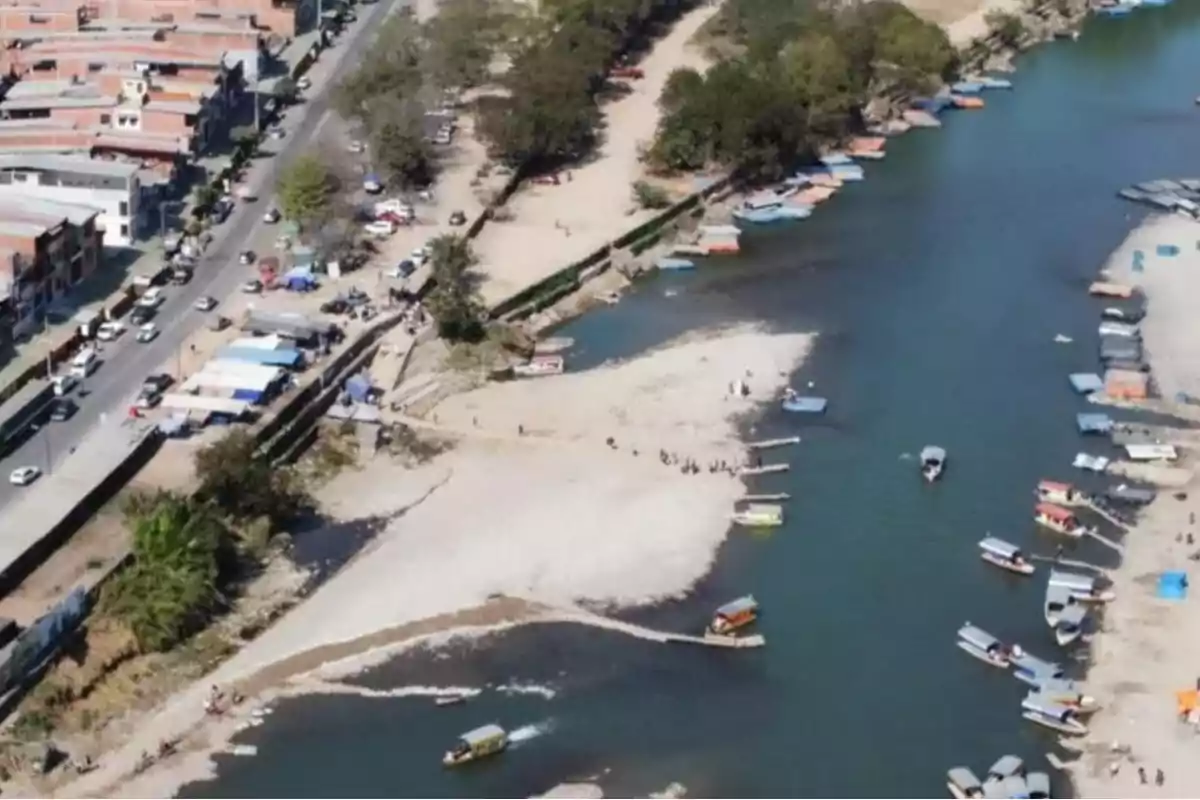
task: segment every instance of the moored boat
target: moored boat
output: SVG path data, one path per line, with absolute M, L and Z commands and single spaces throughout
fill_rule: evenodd
M 1043 609 L 1046 622 L 1052 629 L 1057 627 L 1061 614 L 1069 607 L 1075 605 L 1075 601 L 1068 589 L 1056 586 L 1047 586 Z
M 1006 669 L 1010 666 L 1013 653 L 1021 653 L 1019 646 L 1014 645 L 1010 647 L 982 629 L 967 622 L 959 629 L 957 646 L 965 652 L 977 659 L 997 668 Z
M 1115 593 L 1110 589 L 1103 589 L 1095 577 L 1058 570 L 1052 570 L 1048 582 L 1048 586 L 1066 589 L 1074 601 L 1082 603 L 1107 603 L 1115 599 Z
M 1030 772 L 1025 777 L 1027 794 L 1025 796 L 1030 800 L 1048 800 L 1051 796 L 1051 787 L 1049 775 L 1046 772 Z
M 1028 575 L 1032 574 L 1035 570 L 1034 566 L 1015 545 L 994 537 L 990 537 L 980 540 L 981 558 L 989 563 L 1017 574 Z
M 783 525 L 783 509 L 781 505 L 775 504 L 759 504 L 755 503 L 736 511 L 732 515 L 732 521 L 739 525 L 755 527 L 771 527 Z
M 781 408 L 785 411 L 795 413 L 802 413 L 821 414 L 826 410 L 828 402 L 826 398 L 806 396 L 800 396 L 789 390 L 781 404 Z
M 1038 503 L 1035 507 L 1034 520 L 1039 524 L 1055 532 L 1074 538 L 1079 538 L 1094 530 L 1081 524 L 1074 513 L 1067 509 L 1050 503 Z
M 975 774 L 968 768 L 959 766 L 950 769 L 947 774 L 947 786 L 952 796 L 961 800 L 974 800 L 985 797 L 982 784 Z
M 1083 635 L 1083 627 L 1088 614 L 1087 609 L 1079 605 L 1069 605 L 1059 614 L 1054 629 L 1055 637 L 1058 644 L 1063 647 L 1068 646 L 1078 640 Z
M 938 480 L 944 471 L 947 454 L 943 448 L 935 446 L 925 446 L 920 453 L 920 468 L 923 476 L 929 483 Z
M 1041 659 L 1022 650 L 1020 653 L 1013 653 L 1010 658 L 1014 676 L 1022 682 L 1035 687 L 1044 681 L 1063 679 L 1066 673 L 1061 665 Z
M 1066 507 L 1085 504 L 1087 499 L 1085 495 L 1077 490 L 1070 484 L 1062 482 L 1047 480 L 1040 480 L 1034 494 L 1039 501 Z
M 540 355 L 548 355 L 560 353 L 573 347 L 575 343 L 574 337 L 550 337 L 549 338 L 536 342 L 534 346 L 534 353 Z
M 455 766 L 502 752 L 508 745 L 508 737 L 503 728 L 495 724 L 488 724 L 463 734 L 459 739 L 454 748 L 446 752 L 443 758 L 443 765 L 448 766 Z
M 717 609 L 707 629 L 707 633 L 720 636 L 732 636 L 738 630 L 755 622 L 758 616 L 758 603 L 751 594 L 729 602 Z
M 1024 763 L 1019 757 L 1010 754 L 1002 756 L 990 767 L 984 779 L 984 783 L 993 782 L 1001 782 L 1013 777 L 1022 777 L 1025 772 Z
M 512 370 L 514 375 L 518 377 L 537 377 L 561 374 L 564 370 L 565 364 L 563 357 L 559 355 L 551 356 L 536 356 L 527 363 L 513 366 Z
M 1078 682 L 1063 678 L 1047 678 L 1038 681 L 1032 685 L 1035 691 L 1048 701 L 1074 709 L 1077 714 L 1089 714 L 1100 710 L 1101 705 L 1095 697 L 1086 693 Z
M 1073 710 L 1068 707 L 1048 702 L 1038 697 L 1025 697 L 1022 703 L 1023 717 L 1032 722 L 1065 734 L 1074 735 L 1085 735 L 1088 731 L 1087 726 L 1077 719 Z

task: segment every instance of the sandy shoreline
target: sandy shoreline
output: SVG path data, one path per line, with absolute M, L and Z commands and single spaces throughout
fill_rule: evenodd
M 1159 573 L 1170 570 L 1192 571 L 1187 555 L 1198 548 L 1176 541 L 1177 534 L 1196 531 L 1188 516 L 1198 510 L 1194 496 L 1182 502 L 1173 496 L 1174 490 L 1163 490 L 1125 538 L 1124 559 L 1112 577 L 1118 597 L 1106 611 L 1104 629 L 1092 643 L 1093 663 L 1086 678 L 1090 689 L 1106 707 L 1092 719 L 1090 734 L 1081 741 L 1083 755 L 1070 771 L 1081 797 L 1130 797 L 1197 796 L 1200 792 L 1200 760 L 1196 759 L 1197 732 L 1176 718 L 1175 692 L 1195 687 L 1200 670 L 1200 613 L 1189 602 L 1158 599 L 1154 594 Z M 1156 216 L 1132 233 L 1112 256 L 1104 272 L 1113 280 L 1137 286 L 1147 296 L 1147 316 L 1141 327 L 1161 398 L 1173 398 L 1177 392 L 1200 393 L 1200 321 L 1190 304 L 1200 290 L 1200 224 L 1177 216 Z M 1157 244 L 1175 244 L 1181 249 L 1175 258 L 1155 255 Z M 1145 271 L 1132 272 L 1134 250 L 1145 253 Z M 1166 785 L 1157 788 L 1153 781 L 1156 769 L 1165 773 Z M 1145 786 L 1139 781 L 1138 767 L 1144 768 L 1150 780 Z M 1130 750 L 1127 755 L 1113 753 L 1113 743 Z

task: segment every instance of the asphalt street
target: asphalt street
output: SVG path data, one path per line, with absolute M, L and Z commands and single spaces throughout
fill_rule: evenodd
M 409 0 L 388 0 L 369 6 L 361 6 L 358 20 L 322 56 L 322 60 L 334 59 L 332 70 L 311 69 L 313 85 L 305 94 L 305 102 L 289 109 L 283 119 L 284 139 L 277 141 L 267 140 L 265 147 L 276 151 L 273 157 L 256 161 L 249 180 L 261 196 L 255 203 L 240 203 L 227 220 L 212 229 L 213 239 L 188 285 L 167 287 L 167 297 L 154 320 L 162 333 L 147 345 L 136 342 L 131 329 L 115 342 L 104 343 L 101 367 L 85 381 L 86 397 L 71 393 L 81 407 L 69 421 L 47 424 L 0 463 L 0 509 L 23 489 L 9 484 L 7 475 L 18 466 L 35 465 L 47 471 L 72 452 L 96 424 L 117 424 L 125 418 L 145 376 L 176 360 L 187 338 L 222 307 L 206 313 L 195 309 L 192 304 L 203 294 L 223 301 L 253 274 L 237 262 L 237 253 L 244 248 L 267 252 L 257 241 L 272 242 L 275 228 L 261 221 L 279 174 L 297 157 L 314 145 L 320 130 L 330 117 L 330 88 L 357 65 L 371 36 L 391 10 L 408 4 Z

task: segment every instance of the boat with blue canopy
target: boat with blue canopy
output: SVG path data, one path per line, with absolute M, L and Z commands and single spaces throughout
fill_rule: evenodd
M 998 639 L 980 628 L 968 622 L 959 628 L 957 646 L 972 657 L 997 668 L 1006 669 L 1010 666 L 1013 650 L 1020 652 L 1020 648 L 1007 646 Z
M 1031 575 L 1035 570 L 1034 565 L 1029 561 L 1018 547 L 1010 543 L 995 537 L 987 537 L 979 542 L 982 559 L 996 566 L 1014 573 L 1024 575 Z
M 1073 710 L 1068 707 L 1048 702 L 1038 697 L 1025 697 L 1022 704 L 1024 718 L 1035 723 L 1062 733 L 1072 735 L 1085 735 L 1088 731 L 1087 726 L 1077 719 Z
M 826 398 L 807 396 L 792 395 L 785 397 L 781 404 L 782 409 L 787 412 L 796 413 L 821 414 L 825 412 L 828 402 Z
M 982 83 L 978 82 L 964 80 L 954 83 L 950 87 L 951 91 L 956 94 L 966 94 L 971 95 L 979 93 L 984 88 Z
M 694 270 L 696 267 L 695 262 L 688 259 L 669 257 L 663 257 L 656 260 L 656 265 L 659 270 L 680 271 Z
M 1035 687 L 1042 681 L 1062 679 L 1066 676 L 1062 666 L 1053 662 L 1046 661 L 1021 650 L 1010 655 L 1010 661 L 1015 677 L 1022 682 Z

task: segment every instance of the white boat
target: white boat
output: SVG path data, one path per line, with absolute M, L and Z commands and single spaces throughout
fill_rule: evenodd
M 981 782 L 969 768 L 960 766 L 950 769 L 947 774 L 947 786 L 952 796 L 961 800 L 973 800 L 985 798 Z
M 731 515 L 734 522 L 740 525 L 758 527 L 771 527 L 783 525 L 783 509 L 781 505 L 773 504 L 750 504 L 746 508 L 736 511 Z
M 573 347 L 575 343 L 574 337 L 551 337 L 546 339 L 536 342 L 534 346 L 534 353 L 537 355 L 547 355 L 560 353 Z
M 1044 772 L 1032 772 L 1025 775 L 1026 787 L 1026 793 L 1024 796 L 1030 800 L 1048 800 L 1051 796 L 1051 787 L 1049 775 Z
M 984 783 L 994 781 L 998 782 L 1016 776 L 1023 776 L 1025 771 L 1023 760 L 1014 755 L 1003 755 L 989 769 L 985 776 Z
M 1074 538 L 1079 538 L 1086 534 L 1094 533 L 1095 529 L 1083 525 L 1071 510 L 1049 503 L 1038 503 L 1035 507 L 1034 520 L 1039 524 L 1058 533 Z
M 1050 480 L 1041 480 L 1034 493 L 1039 501 L 1066 507 L 1077 506 L 1086 504 L 1088 498 L 1069 484 Z
M 1064 679 L 1065 673 L 1061 665 L 1043 660 L 1024 651 L 1017 652 L 1015 647 L 1010 659 L 1014 676 L 1020 681 L 1036 688 L 1044 681 Z
M 1083 626 L 1087 617 L 1087 609 L 1082 606 L 1073 604 L 1067 606 L 1058 616 L 1054 628 L 1055 638 L 1060 646 L 1066 647 L 1078 640 L 1083 635 Z
M 1101 473 L 1105 472 L 1111 460 L 1104 456 L 1095 456 L 1082 452 L 1077 454 L 1073 462 L 1073 466 L 1080 469 Z
M 1087 726 L 1075 718 L 1075 712 L 1068 707 L 1047 702 L 1036 697 L 1026 697 L 1022 704 L 1024 718 L 1042 726 L 1070 735 L 1085 735 L 1088 731 Z
M 495 724 L 488 724 L 463 734 L 459 739 L 454 748 L 444 753 L 443 762 L 444 766 L 454 766 L 499 753 L 506 749 L 509 743 L 507 735 L 503 728 Z
M 1048 701 L 1074 709 L 1077 714 L 1089 714 L 1100 710 L 1101 705 L 1095 697 L 1086 693 L 1078 682 L 1063 678 L 1046 678 L 1031 684 L 1037 693 Z
M 1034 566 L 1015 545 L 994 537 L 988 537 L 979 542 L 982 559 L 998 567 L 1018 574 L 1029 575 L 1035 571 Z
M 513 374 L 518 377 L 536 377 L 562 374 L 566 365 L 562 356 L 536 356 L 527 363 L 513 366 Z
M 920 453 L 920 466 L 923 477 L 929 482 L 937 481 L 943 473 L 947 456 L 946 452 L 943 448 L 935 446 L 925 446 Z
M 1109 320 L 1104 320 L 1098 327 L 1098 336 L 1116 336 L 1126 338 L 1140 338 L 1141 334 L 1139 328 L 1136 324 L 1127 323 Z
M 1056 628 L 1060 617 L 1067 608 L 1076 604 L 1069 590 L 1062 587 L 1048 586 L 1044 602 L 1044 617 L 1048 625 L 1052 628 Z
M 1049 579 L 1048 586 L 1067 590 L 1074 601 L 1081 603 L 1107 603 L 1115 599 L 1115 591 L 1101 589 L 1096 578 L 1086 575 L 1058 570 L 1052 570 Z
M 1009 647 L 982 629 L 967 622 L 959 629 L 957 646 L 965 652 L 977 659 L 997 668 L 1006 669 L 1010 666 L 1012 652 L 1021 652 L 1018 646 Z

